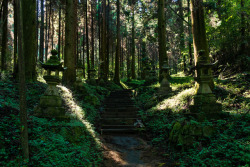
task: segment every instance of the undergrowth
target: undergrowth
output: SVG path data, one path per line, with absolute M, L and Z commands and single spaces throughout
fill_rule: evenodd
M 23 164 L 20 147 L 20 132 L 18 84 L 5 77 L 5 79 L 0 81 L 0 114 L 1 118 L 0 127 L 0 166 L 24 166 L 26 165 L 35 166 L 98 166 L 102 161 L 102 155 L 99 138 L 95 131 L 95 126 L 99 120 L 99 110 L 101 106 L 101 101 L 108 95 L 111 90 L 118 89 L 120 88 L 112 83 L 108 83 L 105 87 L 93 86 L 84 83 L 81 91 L 77 90 L 73 91 L 63 86 L 59 86 L 60 91 L 64 101 L 64 106 L 73 119 L 69 122 L 61 122 L 54 120 L 49 120 L 33 116 L 35 106 L 37 106 L 41 97 L 47 86 L 45 83 L 37 82 L 27 84 L 27 102 L 29 138 L 30 160 L 28 164 Z
M 249 151 L 250 153 L 249 137 L 250 131 L 249 124 L 250 120 L 249 111 L 249 88 L 243 85 L 249 85 L 249 79 L 238 77 L 228 80 L 216 80 L 216 86 L 214 92 L 218 100 L 217 102 L 222 103 L 224 112 L 229 112 L 230 116 L 221 120 L 213 121 L 205 121 L 204 123 L 196 122 L 195 120 L 186 118 L 185 113 L 189 112 L 189 105 L 193 104 L 194 88 L 194 83 L 191 77 L 171 77 L 170 83 L 173 90 L 172 95 L 162 100 L 156 100 L 158 85 L 154 85 L 138 88 L 137 103 L 141 109 L 139 113 L 145 127 L 143 135 L 150 141 L 152 145 L 159 147 L 160 151 L 166 152 L 161 155 L 166 162 L 165 164 L 169 164 L 170 161 L 173 166 L 248 166 L 250 157 Z M 176 145 L 170 141 L 170 135 L 176 122 L 196 124 L 200 126 L 211 126 L 215 131 L 214 135 L 195 139 L 192 146 Z M 152 99 L 155 99 L 155 103 L 149 108 L 145 108 L 145 105 L 152 102 Z

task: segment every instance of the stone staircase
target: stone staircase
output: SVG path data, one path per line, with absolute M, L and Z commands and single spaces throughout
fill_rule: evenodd
M 137 113 L 138 109 L 135 105 L 135 103 L 133 99 L 132 98 L 132 90 L 118 90 L 120 91 L 115 91 L 110 93 L 110 96 L 106 98 L 104 102 L 104 106 L 105 110 L 104 111 L 101 115 L 101 134 L 118 133 L 116 134 L 131 133 L 135 133 L 136 129 L 134 125 L 136 123 L 137 119 Z

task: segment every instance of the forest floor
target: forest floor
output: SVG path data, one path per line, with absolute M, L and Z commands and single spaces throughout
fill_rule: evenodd
M 129 167 L 148 167 L 161 166 L 161 164 L 165 164 L 158 149 L 157 149 L 153 147 L 146 141 L 137 135 L 105 135 L 101 137 L 103 138 L 102 139 L 104 151 L 103 153 L 104 155 L 103 167 L 116 167 L 120 166 Z
M 110 83 L 104 87 L 98 86 L 91 86 L 84 82 L 84 88 L 81 92 L 77 91 L 75 92 L 61 87 L 64 91 L 65 106 L 67 110 L 71 109 L 78 110 L 84 114 L 84 120 L 82 126 L 88 128 L 84 128 L 84 135 L 77 136 L 77 132 L 72 132 L 65 136 L 64 131 L 58 131 L 53 127 L 58 125 L 64 127 L 66 123 L 63 122 L 59 125 L 57 121 L 44 119 L 33 116 L 34 107 L 38 104 L 41 97 L 47 86 L 44 82 L 35 82 L 27 85 L 27 102 L 29 135 L 30 157 L 30 166 L 106 166 L 108 167 L 129 166 L 157 167 L 170 166 L 237 166 L 248 167 L 250 156 L 250 118 L 249 114 L 250 108 L 249 74 L 239 74 L 233 77 L 221 80 L 215 79 L 215 88 L 214 92 L 218 100 L 222 105 L 224 112 L 230 113 L 230 117 L 210 122 L 205 122 L 207 127 L 207 123 L 217 131 L 214 135 L 200 139 L 195 140 L 192 147 L 186 148 L 183 150 L 181 146 L 173 148 L 174 143 L 170 143 L 170 135 L 176 121 L 188 126 L 188 123 L 199 126 L 204 126 L 192 120 L 193 121 L 187 121 L 183 115 L 187 111 L 192 102 L 194 83 L 192 77 L 174 76 L 170 80 L 173 93 L 170 97 L 158 100 L 155 96 L 160 84 L 153 84 L 148 86 L 144 86 L 142 81 L 132 81 L 129 86 L 134 87 L 137 104 L 140 108 L 139 114 L 142 121 L 145 126 L 138 135 L 116 136 L 109 135 L 103 136 L 93 134 L 98 127 L 101 104 L 104 99 L 108 96 L 109 92 L 118 88 L 117 86 Z M 1 77 L 0 82 L 0 166 L 5 166 L 16 167 L 23 166 L 20 154 L 20 132 L 18 84 L 10 79 Z M 75 125 L 73 121 L 71 125 Z

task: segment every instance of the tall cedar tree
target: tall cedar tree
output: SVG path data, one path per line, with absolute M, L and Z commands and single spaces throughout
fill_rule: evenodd
M 186 66 L 186 57 L 184 53 L 185 48 L 184 33 L 184 25 L 183 20 L 184 16 L 183 9 L 183 0 L 179 0 L 178 2 L 179 8 L 179 16 L 180 16 L 179 20 L 180 30 L 179 28 L 180 38 L 180 54 L 183 58 L 183 69 L 185 73 L 187 71 Z
M 200 62 L 205 63 L 210 63 L 209 52 L 208 47 L 208 43 L 206 37 L 205 21 L 204 17 L 203 0 L 191 0 L 191 13 L 192 25 L 193 41 L 194 53 L 195 65 L 197 66 Z M 210 82 L 210 87 L 213 91 L 214 88 L 214 84 L 212 76 Z M 204 51 L 204 55 L 200 56 L 198 52 L 202 50 Z
M 58 55 L 59 59 L 61 59 L 61 55 L 60 57 L 61 53 L 61 3 L 59 0 L 59 14 L 58 27 L 59 27 L 58 32 L 59 30 L 58 37 Z
M 76 40 L 77 16 L 77 0 L 66 0 L 66 6 L 65 25 L 65 54 L 64 59 L 65 65 L 67 68 L 64 73 L 64 82 L 67 84 L 71 84 L 75 82 L 76 78 Z
M 24 8 L 23 7 L 25 3 L 23 2 L 26 0 L 18 0 L 16 1 L 16 5 L 18 20 L 17 18 L 18 23 L 17 27 L 18 31 L 18 51 L 19 71 L 19 85 L 20 101 L 19 99 L 20 107 L 20 113 L 21 133 L 21 141 L 22 155 L 26 162 L 29 158 L 29 154 L 28 137 L 27 115 L 26 98 L 26 93 L 25 74 L 25 59 L 24 55 L 25 53 L 23 49 L 25 46 L 30 44 L 29 42 L 24 40 L 23 35 L 24 35 L 23 26 L 25 25 L 22 23 L 26 21 L 23 16 L 23 12 Z M 25 12 L 30 12 L 28 11 L 27 11 Z
M 36 73 L 35 69 L 36 65 L 37 49 L 36 30 L 36 0 L 23 0 L 23 12 L 22 10 L 23 16 L 23 39 L 25 43 L 23 50 L 24 51 L 25 63 L 25 70 L 26 80 L 27 82 L 31 82 L 36 81 Z
M 188 8 L 187 6 L 188 10 L 188 30 L 189 38 L 188 42 L 189 54 L 189 65 L 192 66 L 193 64 L 192 50 L 192 46 L 191 37 L 192 37 L 191 30 L 191 25 L 190 10 L 190 0 L 187 0 L 188 4 Z
M 203 0 L 191 0 L 191 9 L 192 25 L 193 41 L 194 51 L 195 65 L 196 65 L 201 61 L 209 63 L 209 54 L 208 45 L 206 37 L 205 25 L 204 14 L 203 4 Z M 198 54 L 200 50 L 204 50 L 205 52 L 205 53 L 204 57 L 200 58 L 199 59 L 199 54 Z
M 16 80 L 17 74 L 17 68 L 18 70 L 17 61 L 17 56 L 18 44 L 17 33 L 18 35 L 17 30 L 18 32 L 17 25 L 17 17 L 18 19 L 17 10 L 17 4 L 16 6 L 17 0 L 14 0 L 14 60 L 13 75 Z
M 8 26 L 7 28 L 8 22 L 8 0 L 3 0 L 2 4 L 3 6 L 3 25 L 2 38 L 2 42 L 1 59 L 1 69 L 2 71 L 7 70 L 6 57 L 7 59 L 7 44 L 8 40 L 7 36 Z
M 135 2 L 136 4 L 135 0 L 132 0 L 132 5 L 131 3 L 132 9 L 132 35 L 131 50 L 132 59 L 131 66 L 131 71 L 132 79 L 136 79 L 135 68 Z
M 106 41 L 107 41 L 106 36 L 106 0 L 103 0 L 102 3 L 102 23 L 101 40 L 101 59 L 100 70 L 101 78 L 105 80 L 106 82 L 107 80 L 107 74 L 105 68 L 106 70 L 106 56 L 107 52 Z
M 120 68 L 119 64 L 121 63 L 119 63 L 120 55 L 120 49 L 121 51 L 120 40 L 121 40 L 120 37 L 120 0 L 117 0 L 117 42 L 116 49 L 115 64 L 115 72 L 114 81 L 116 84 L 120 84 Z
M 40 25 L 41 23 L 40 30 L 40 46 L 39 55 L 39 59 L 42 63 L 43 62 L 44 48 L 44 0 L 41 0 L 41 21 Z
M 91 5 L 91 69 L 95 68 L 94 67 L 94 3 L 92 0 Z
M 158 32 L 159 52 L 159 62 L 160 74 L 163 72 L 162 71 L 163 62 L 166 60 L 168 63 L 168 59 L 166 53 L 166 32 L 165 15 L 164 9 L 165 5 L 165 0 L 158 0 Z M 161 75 L 159 76 L 159 81 L 161 81 L 162 77 Z
M 86 47 L 87 51 L 86 49 L 87 59 L 87 66 L 88 80 L 90 76 L 89 73 L 90 66 L 89 57 L 89 42 L 88 27 L 88 1 L 86 0 L 86 5 L 85 3 L 86 9 L 86 20 L 85 18 L 86 26 L 86 45 L 87 49 Z
M 108 77 L 109 71 L 109 66 L 110 62 L 109 61 L 110 45 L 110 26 L 109 28 L 110 16 L 109 18 L 110 14 L 109 16 L 110 12 L 110 1 L 108 0 L 108 4 L 106 10 L 107 10 L 106 19 L 107 20 L 106 25 L 107 25 L 106 30 L 107 34 L 106 35 L 107 40 L 106 43 L 107 46 L 106 47 L 107 51 L 106 49 L 105 65 L 105 70 L 106 70 L 105 72 Z

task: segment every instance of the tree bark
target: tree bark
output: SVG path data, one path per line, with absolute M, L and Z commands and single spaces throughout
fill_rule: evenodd
M 240 53 L 241 53 L 240 55 L 241 57 L 239 58 L 241 63 L 240 64 L 240 70 L 242 71 L 246 68 L 245 64 L 247 63 L 243 62 L 248 60 L 245 60 L 245 56 L 247 55 L 246 50 L 246 42 L 245 40 L 246 36 L 245 38 L 246 30 L 246 24 L 244 10 L 243 10 L 244 8 L 244 0 L 241 0 L 241 7 L 243 11 L 241 12 L 241 26 L 240 30 L 241 36 Z
M 132 1 L 132 35 L 131 50 L 132 59 L 131 66 L 131 71 L 132 79 L 136 79 L 135 68 L 135 17 L 134 19 L 135 15 L 135 11 L 134 9 L 135 5 L 135 1 L 133 0 Z
M 82 56 L 83 54 L 82 58 L 82 62 L 84 67 L 83 72 L 83 76 L 85 79 L 86 74 L 85 70 L 86 72 L 85 65 L 85 52 L 84 54 L 85 50 L 85 39 L 84 32 L 85 32 L 83 27 L 83 41 L 82 45 L 83 51 Z
M 94 68 L 94 7 L 93 3 L 95 2 L 91 2 L 91 25 L 92 23 L 91 28 L 91 50 L 92 48 L 91 53 L 91 68 Z
M 89 56 L 89 41 L 88 26 L 88 4 L 86 0 L 86 21 L 85 19 L 86 25 L 86 45 L 87 49 L 86 47 L 86 52 L 87 56 L 86 54 L 87 62 L 87 66 L 88 80 L 90 78 L 89 71 L 90 67 Z
M 59 26 L 58 41 L 58 57 L 60 61 L 61 57 L 61 2 L 59 2 L 59 18 L 58 22 Z
M 46 3 L 49 1 L 45 0 L 46 6 L 46 34 L 45 49 L 45 59 L 47 62 L 48 53 L 49 39 L 50 34 L 49 30 L 48 17 L 49 13 L 48 15 L 48 8 L 49 10 L 48 5 L 50 4 Z
M 185 49 L 184 34 L 184 27 L 183 20 L 179 18 L 180 30 L 180 54 L 183 58 L 183 68 L 184 72 L 187 72 L 186 63 L 186 56 L 183 54 Z M 182 16 L 184 16 L 183 11 L 183 0 L 179 0 L 178 2 L 179 8 L 179 14 L 181 18 L 185 18 Z
M 200 62 L 202 61 L 203 62 L 209 63 L 210 61 L 209 56 L 208 45 L 206 37 L 205 23 L 204 16 L 204 10 L 202 5 L 203 1 L 201 0 L 191 0 L 191 9 L 192 25 L 193 41 L 194 51 L 195 65 Z M 199 51 L 201 51 L 201 50 L 205 51 L 205 54 L 201 57 L 199 57 Z
M 23 39 L 25 43 L 23 50 L 24 51 L 25 63 L 25 70 L 26 80 L 27 82 L 31 82 L 36 81 L 36 69 L 35 71 L 36 64 L 35 60 L 36 60 L 37 51 L 36 32 L 36 0 L 23 0 Z
M 74 83 L 76 79 L 76 58 L 75 60 L 76 52 L 76 35 L 77 21 L 76 23 L 77 15 L 77 0 L 66 0 L 66 6 L 65 25 L 65 54 L 64 59 L 65 65 L 67 68 L 67 69 L 64 74 L 64 82 L 69 85 Z
M 188 28 L 189 38 L 188 42 L 189 54 L 189 65 L 192 66 L 193 64 L 192 48 L 192 44 L 191 40 L 192 36 L 191 32 L 191 28 L 190 24 L 191 26 L 191 21 L 190 16 L 191 18 L 190 14 L 191 16 L 190 11 L 190 0 L 188 0 Z
M 116 84 L 120 84 L 120 69 L 119 65 L 120 53 L 120 46 L 121 48 L 120 43 L 120 0 L 117 0 L 117 42 L 116 49 L 115 64 L 115 72 L 114 81 Z
M 6 60 L 7 56 L 7 44 L 8 40 L 7 36 L 8 30 L 8 0 L 3 0 L 3 25 L 2 38 L 2 42 L 1 59 L 1 71 L 7 70 L 7 64 Z
M 17 20 L 18 20 L 18 26 L 17 24 L 18 34 L 18 51 L 19 71 L 19 89 L 20 99 L 19 101 L 20 109 L 21 137 L 21 141 L 22 155 L 25 160 L 25 162 L 28 162 L 29 156 L 28 136 L 27 113 L 26 100 L 26 93 L 25 74 L 25 59 L 24 57 L 25 53 L 23 49 L 26 46 L 24 45 L 29 45 L 29 43 L 23 39 L 23 33 L 24 35 L 23 28 L 23 22 L 27 21 L 25 20 L 23 20 L 23 5 L 25 4 L 24 1 L 26 0 L 17 0 L 16 3 L 17 15 L 19 16 Z
M 163 62 L 166 61 L 168 62 L 168 59 L 166 53 L 166 29 L 165 14 L 164 10 L 165 6 L 165 0 L 158 0 L 158 30 L 159 40 L 158 38 L 159 46 L 159 63 L 160 73 L 161 75 L 162 71 Z M 159 81 L 163 80 L 162 79 L 162 77 L 160 74 L 159 76 Z
M 106 19 L 107 21 L 107 25 L 106 29 L 107 35 L 106 33 L 107 37 L 106 40 L 107 38 L 106 45 L 107 43 L 106 50 L 107 48 L 106 56 L 106 60 L 105 58 L 106 62 L 105 64 L 106 68 L 106 74 L 108 77 L 109 73 L 109 66 L 110 62 L 109 61 L 110 45 L 110 24 L 109 26 L 110 22 L 109 23 L 110 15 L 110 1 L 108 0 L 107 11 Z
M 106 66 L 106 58 L 107 50 L 106 41 L 107 43 L 106 35 L 107 31 L 106 33 L 106 0 L 103 0 L 102 3 L 102 23 L 101 40 L 101 61 L 100 68 L 101 74 L 101 78 L 105 80 L 103 81 L 107 81 Z
M 41 0 L 41 19 L 40 34 L 40 46 L 39 55 L 39 59 L 42 63 L 43 62 L 44 48 L 44 0 Z
M 17 78 L 16 79 L 17 75 L 18 68 L 17 61 L 17 57 L 18 43 L 18 39 L 17 35 L 18 35 L 17 23 L 18 19 L 17 10 L 17 4 L 16 6 L 17 0 L 14 0 L 14 60 L 13 75 L 16 80 Z

